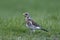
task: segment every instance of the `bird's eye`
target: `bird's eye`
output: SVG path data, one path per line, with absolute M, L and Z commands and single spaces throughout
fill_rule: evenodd
M 24 14 L 27 16 L 29 14 Z
M 24 14 L 27 15 L 29 14 Z

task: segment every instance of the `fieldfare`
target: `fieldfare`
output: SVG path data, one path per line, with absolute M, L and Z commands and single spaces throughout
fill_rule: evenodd
M 26 12 L 22 14 L 25 16 L 26 27 L 27 27 L 33 31 L 38 30 L 42 30 L 48 32 L 46 29 L 42 28 L 43 27 L 39 25 L 33 20 L 32 19 L 29 14 L 30 13 Z

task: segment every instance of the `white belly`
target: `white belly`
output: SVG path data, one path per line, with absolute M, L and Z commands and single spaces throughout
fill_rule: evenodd
M 31 29 L 40 29 L 40 27 L 36 27 L 33 25 L 29 26 L 26 24 L 27 27 Z

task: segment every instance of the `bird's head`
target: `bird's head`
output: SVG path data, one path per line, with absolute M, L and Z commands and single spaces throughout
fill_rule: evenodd
M 29 17 L 29 13 L 27 12 L 26 12 L 22 14 L 26 17 Z

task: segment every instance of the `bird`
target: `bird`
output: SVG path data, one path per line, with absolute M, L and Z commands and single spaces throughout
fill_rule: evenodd
M 35 32 L 35 30 L 42 30 L 48 32 L 46 29 L 42 28 L 42 26 L 41 26 L 34 21 L 31 17 L 29 13 L 30 12 L 27 12 L 23 13 L 23 14 L 25 18 L 26 27 Z

